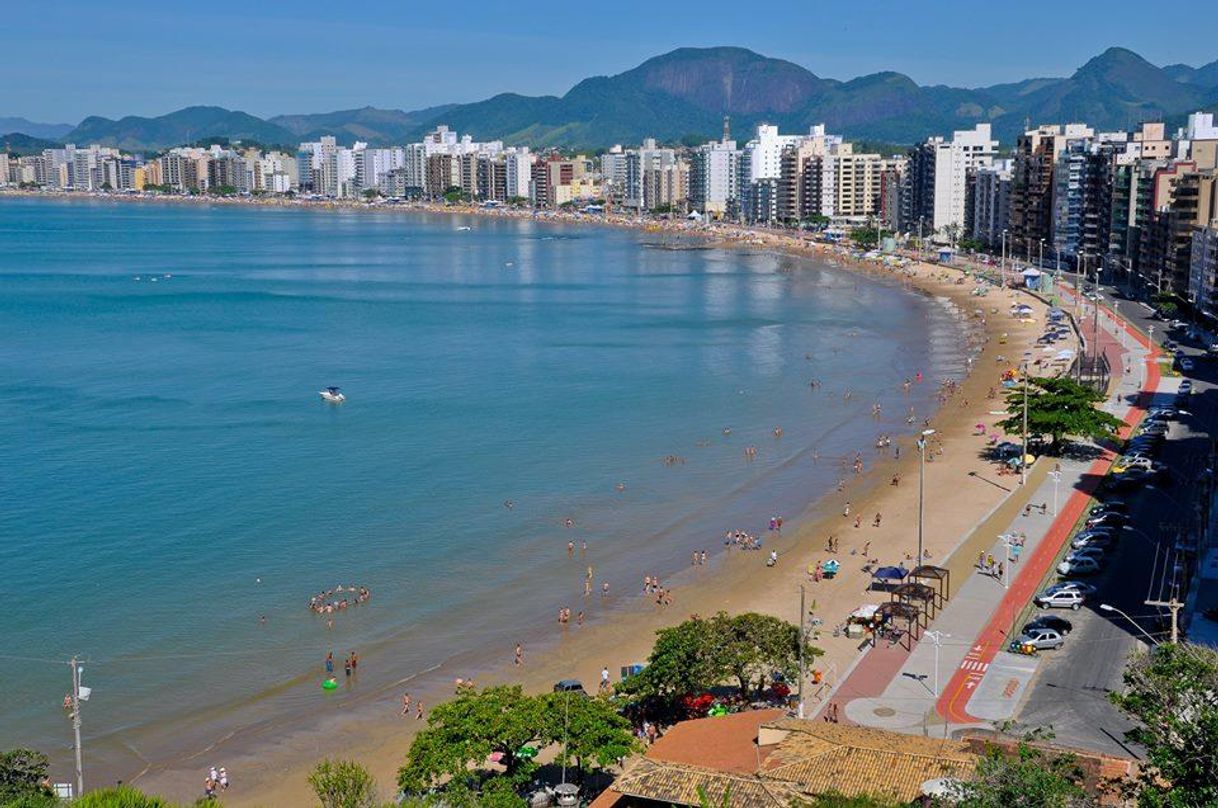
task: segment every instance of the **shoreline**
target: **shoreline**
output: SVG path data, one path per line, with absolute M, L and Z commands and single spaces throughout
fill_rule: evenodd
M 808 585 L 810 600 L 820 601 L 825 634 L 814 642 L 827 652 L 817 663 L 827 670 L 826 682 L 836 684 L 858 653 L 853 640 L 828 636 L 845 614 L 871 599 L 856 588 L 866 583 L 849 551 L 873 540 L 892 552 L 873 551 L 882 564 L 899 562 L 909 538 L 911 485 L 893 488 L 885 483 L 896 469 L 908 480 L 916 476 L 916 453 L 906 439 L 901 461 L 868 459 L 869 470 L 840 493 L 831 491 L 809 504 L 794 522 L 797 529 L 770 543 L 781 552 L 778 569 L 766 569 L 762 553 L 722 552 L 710 568 L 688 568 L 671 577 L 677 608 L 659 612 L 638 600 L 577 632 L 547 641 L 545 651 L 533 650 L 523 672 L 507 664 L 475 670 L 478 683 L 520 682 L 530 691 L 546 689 L 551 681 L 573 675 L 589 683 L 597 681 L 603 663 L 645 660 L 656 629 L 686 619 L 690 613 L 757 610 L 798 622 L 798 584 Z M 608 225 L 689 240 L 694 247 L 741 247 L 817 260 L 870 277 L 888 279 L 937 299 L 950 299 L 960 320 L 963 339 L 976 324 L 967 312 L 979 303 L 957 270 L 921 264 L 895 270 L 849 259 L 847 252 L 785 233 L 677 220 L 658 224 L 628 218 L 427 205 L 393 205 L 178 197 L 158 198 L 20 192 L 12 196 L 82 200 L 250 205 L 307 209 L 342 209 L 518 218 L 558 223 Z M 1008 496 L 981 485 L 975 497 L 958 503 L 961 482 L 932 486 L 931 473 L 962 465 L 992 475 L 992 464 L 980 460 L 966 447 L 982 445 L 969 431 L 972 424 L 997 420 L 987 412 L 999 405 L 985 405 L 985 387 L 995 385 L 994 355 L 1005 352 L 1015 360 L 1037 334 L 1037 325 L 1017 324 L 1005 314 L 1011 299 L 1025 299 L 1042 315 L 1044 304 L 1024 292 L 991 291 L 984 308 L 997 308 L 999 315 L 986 314 L 985 341 L 957 391 L 935 410 L 930 424 L 941 431 L 943 454 L 928 466 L 927 510 L 954 511 L 933 537 L 929 518 L 926 546 L 932 553 L 931 563 L 942 563 L 942 555 L 958 546 L 980 519 Z M 225 796 L 235 805 L 298 803 L 309 798 L 304 774 L 329 748 L 367 764 L 384 790 L 392 782 L 417 724 L 396 718 L 397 694 L 384 689 L 368 701 L 385 700 L 388 720 L 364 721 L 364 714 L 325 721 L 326 726 L 252 739 L 260 751 L 225 760 L 239 787 Z M 133 783 L 150 791 L 178 797 L 197 794 L 197 773 L 205 761 L 191 761 L 206 750 L 169 766 L 137 775 Z M 809 564 L 830 557 L 821 550 L 830 531 L 841 541 L 843 573 L 837 580 L 814 583 L 804 571 Z M 839 515 L 843 500 L 850 499 L 865 523 L 857 530 Z M 884 513 L 883 530 L 869 527 L 872 512 Z M 998 337 L 1005 331 L 1016 337 L 1000 350 Z M 423 692 L 430 706 L 437 696 Z

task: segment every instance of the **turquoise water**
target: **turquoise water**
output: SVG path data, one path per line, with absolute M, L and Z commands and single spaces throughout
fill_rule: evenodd
M 651 236 L 605 228 L 408 214 L 0 199 L 0 375 L 3 379 L 0 572 L 9 589 L 0 649 L 8 672 L 0 713 L 0 747 L 34 743 L 66 762 L 69 731 L 60 709 L 71 653 L 87 656 L 85 681 L 95 688 L 86 729 L 93 765 L 127 773 L 142 734 L 177 718 L 243 702 L 273 688 L 287 705 L 315 702 L 317 663 L 326 650 L 361 649 L 369 689 L 473 651 L 507 659 L 516 632 L 551 627 L 557 605 L 580 605 L 585 563 L 613 595 L 588 607 L 594 621 L 635 596 L 644 573 L 680 570 L 695 547 L 715 551 L 729 526 L 762 531 L 771 513 L 795 515 L 835 483 L 837 457 L 871 445 L 877 431 L 903 432 L 906 406 L 929 412 L 932 384 L 904 399 L 898 383 L 920 369 L 929 379 L 963 375 L 966 351 L 952 311 L 896 285 L 787 257 L 710 249 L 666 249 Z M 305 607 L 311 594 L 339 583 L 368 586 L 373 601 L 336 616 L 332 630 Z M 338 407 L 321 403 L 316 391 L 340 384 L 350 400 Z M 589 542 L 588 560 L 566 558 L 567 539 Z M 872 420 L 873 399 L 896 424 Z M 755 463 L 743 459 L 748 444 L 760 447 Z M 850 387 L 853 401 L 829 394 Z

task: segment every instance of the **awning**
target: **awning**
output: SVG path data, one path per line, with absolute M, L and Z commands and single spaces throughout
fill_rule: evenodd
M 861 606 L 853 612 L 851 613 L 850 617 L 865 620 L 870 620 L 879 609 L 879 605 L 875 604 L 866 604 Z
M 885 580 L 900 580 L 906 577 L 908 572 L 904 567 L 898 566 L 885 566 L 877 569 L 873 574 L 874 578 Z

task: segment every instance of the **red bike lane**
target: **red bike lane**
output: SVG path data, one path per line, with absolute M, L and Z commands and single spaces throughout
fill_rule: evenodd
M 1019 574 L 945 687 L 936 706 L 936 711 L 950 723 L 976 723 L 981 721 L 967 713 L 967 704 L 997 652 L 1005 649 L 1007 628 L 1031 599 L 1050 568 L 1073 527 L 1086 509 L 1096 487 L 1115 458 L 1107 456 L 1094 462 L 1086 471 L 1083 484 L 1070 496 L 1046 535 Z M 1138 399 L 1122 417 L 1129 429 L 1143 414 L 1148 403 L 1147 391 L 1156 390 L 1160 375 L 1156 358 L 1157 352 L 1147 338 L 1122 319 L 1117 324 L 1151 352 L 1146 359 L 1146 380 Z

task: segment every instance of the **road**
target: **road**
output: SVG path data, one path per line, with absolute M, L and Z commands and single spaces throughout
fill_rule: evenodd
M 1015 719 L 1026 728 L 1051 726 L 1057 742 L 1116 755 L 1137 754 L 1123 740 L 1123 734 L 1131 725 L 1108 701 L 1108 693 L 1121 687 L 1122 671 L 1132 649 L 1150 643 L 1143 631 L 1166 640 L 1168 627 L 1155 610 L 1142 604 L 1150 592 L 1156 599 L 1163 582 L 1164 558 L 1175 543 L 1178 532 L 1193 523 L 1193 505 L 1199 489 L 1192 483 L 1209 463 L 1212 429 L 1218 409 L 1218 359 L 1207 359 L 1199 344 L 1181 346 L 1185 354 L 1194 357 L 1193 390 L 1185 413 L 1174 422 L 1159 457 L 1171 470 L 1171 480 L 1133 494 L 1121 494 L 1131 507 L 1133 530 L 1127 531 L 1104 572 L 1093 581 L 1100 590 L 1079 612 L 1057 612 L 1075 624 L 1063 650 L 1043 653 L 1041 666 Z M 1166 323 L 1152 318 L 1149 309 L 1133 301 L 1117 299 L 1120 315 L 1145 332 L 1153 325 L 1156 344 L 1168 336 Z M 1097 609 L 1102 602 L 1114 606 L 1137 620 L 1137 628 L 1122 616 Z M 1111 289 L 1101 290 L 1107 301 L 1113 301 Z

